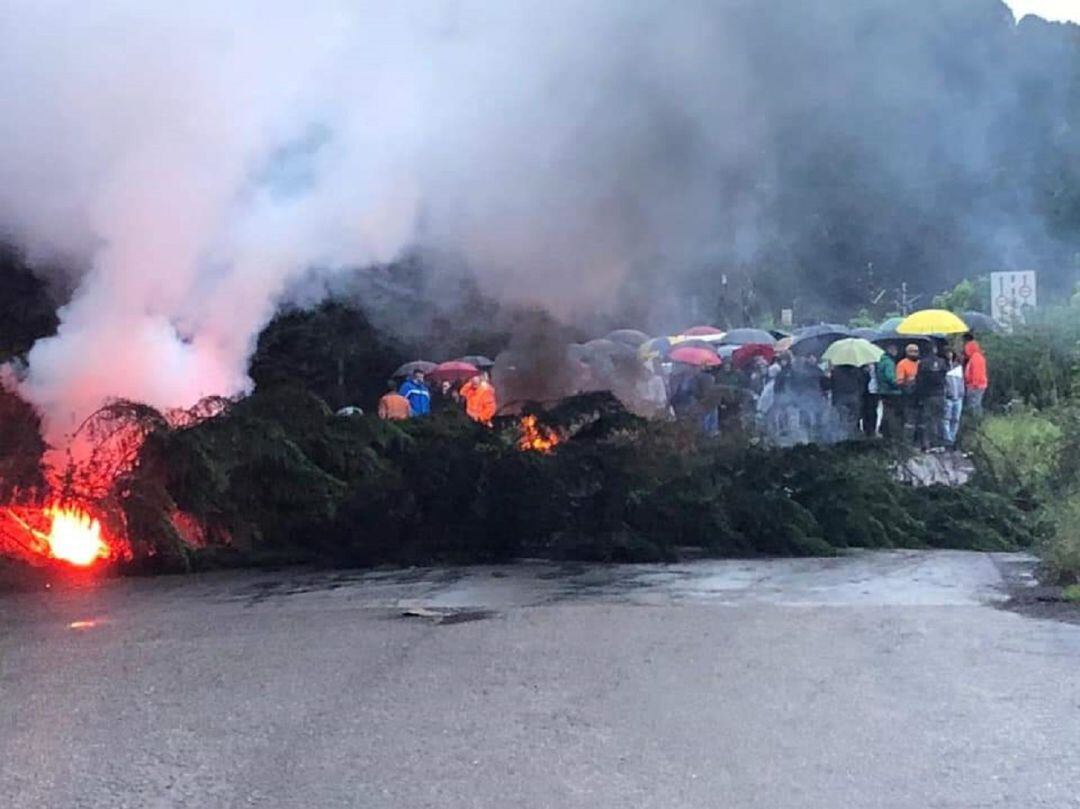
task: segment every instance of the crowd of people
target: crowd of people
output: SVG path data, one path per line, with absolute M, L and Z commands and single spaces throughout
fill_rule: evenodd
M 388 390 L 379 400 L 378 413 L 380 418 L 390 420 L 402 420 L 429 415 L 432 411 L 447 408 L 460 408 L 475 421 L 489 425 L 497 413 L 497 402 L 495 390 L 486 371 L 479 371 L 462 384 L 449 380 L 443 380 L 436 387 L 434 393 L 428 385 L 425 373 L 417 368 L 399 385 L 395 379 L 388 380 Z
M 901 358 L 899 346 L 891 342 L 877 362 L 861 366 L 820 364 L 814 356 L 795 358 L 783 353 L 769 369 L 768 389 L 757 399 L 757 416 L 765 432 L 782 443 L 793 441 L 836 440 L 862 435 L 909 441 L 924 450 L 956 446 L 962 414 L 976 418 L 982 415 L 982 400 L 988 385 L 987 361 L 976 339 L 970 333 L 963 338 L 962 349 L 927 342 L 906 344 Z
M 955 347 L 943 340 L 912 342 L 902 348 L 892 341 L 878 360 L 861 365 L 833 364 L 814 355 L 788 352 L 755 356 L 741 367 L 730 361 L 711 367 L 656 362 L 640 367 L 647 380 L 637 380 L 633 395 L 649 404 L 649 417 L 671 418 L 700 425 L 709 434 L 737 430 L 755 430 L 771 442 L 782 445 L 850 439 L 859 436 L 905 440 L 925 450 L 956 446 L 962 417 L 980 417 L 988 379 L 986 359 L 974 335 L 968 333 Z M 479 423 L 490 424 L 498 411 L 497 393 L 488 373 L 482 369 L 462 383 L 442 379 L 431 389 L 423 371 L 416 369 L 401 383 L 391 379 L 378 407 L 379 418 L 397 420 L 421 417 L 442 409 L 457 408 Z
M 734 429 L 755 430 L 775 444 L 788 444 L 849 439 L 860 435 L 908 441 L 925 450 L 956 446 L 962 415 L 979 418 L 988 381 L 986 358 L 974 336 L 968 333 L 956 348 L 943 341 L 911 342 L 902 349 L 891 343 L 878 361 L 861 365 L 833 365 L 811 354 L 797 355 L 782 350 L 770 361 L 756 356 L 743 370 L 736 369 L 729 363 L 714 369 L 674 367 L 668 380 L 669 399 L 675 419 L 699 422 L 702 430 L 710 434 Z

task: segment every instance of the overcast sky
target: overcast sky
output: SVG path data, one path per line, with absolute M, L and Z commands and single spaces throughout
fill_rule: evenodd
M 1035 14 L 1049 20 L 1056 21 L 1070 21 L 1080 23 L 1080 0 L 1005 0 L 1018 20 L 1028 14 Z

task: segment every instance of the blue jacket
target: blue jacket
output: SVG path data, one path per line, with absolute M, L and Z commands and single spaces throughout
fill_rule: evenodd
M 426 385 L 421 382 L 417 382 L 408 378 L 399 388 L 398 393 L 407 399 L 413 416 L 422 416 L 430 413 L 431 401 L 430 392 Z

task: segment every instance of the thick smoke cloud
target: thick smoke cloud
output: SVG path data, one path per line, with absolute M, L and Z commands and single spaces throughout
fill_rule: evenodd
M 664 328 L 680 314 L 687 288 L 711 296 L 720 270 L 750 274 L 776 298 L 856 300 L 863 268 L 943 283 L 969 272 L 1071 256 L 1076 237 L 1057 233 L 1033 188 L 1047 165 L 1029 154 L 1068 152 L 1068 71 L 1076 71 L 1075 36 L 1040 32 L 1039 52 L 1066 58 L 1032 66 L 1007 8 L 996 0 L 713 2 L 419 0 L 395 4 L 352 0 L 191 2 L 8 0 L 0 27 L 0 226 L 33 257 L 67 259 L 78 280 L 57 335 L 34 346 L 24 391 L 45 410 L 55 436 L 108 396 L 126 396 L 164 407 L 186 405 L 204 394 L 242 392 L 251 342 L 285 295 L 314 266 L 326 271 L 388 261 L 416 243 L 459 256 L 497 300 L 538 304 L 570 321 L 613 307 L 640 315 L 642 327 Z M 1037 110 L 1024 105 L 1023 81 L 1037 85 Z

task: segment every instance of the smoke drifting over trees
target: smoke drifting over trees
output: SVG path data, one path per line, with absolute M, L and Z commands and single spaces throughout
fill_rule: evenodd
M 1038 267 L 1047 283 L 1072 284 L 1080 242 L 1080 49 L 1077 28 L 1028 18 L 1018 26 L 999 0 L 826 0 L 572 3 L 549 0 L 370 3 L 340 0 L 148 4 L 132 0 L 77 4 L 52 0 L 10 0 L 1 23 L 0 227 L 36 261 L 63 259 L 74 271 L 75 292 L 61 313 L 59 333 L 33 348 L 25 390 L 59 431 L 112 394 L 167 407 L 243 390 L 254 337 L 300 278 L 394 259 L 415 245 L 465 264 L 488 294 L 503 302 L 539 304 L 568 321 L 616 308 L 659 330 L 677 321 L 685 289 L 714 296 L 721 271 L 751 276 L 769 303 L 852 308 L 864 303 L 869 287 L 900 281 L 933 291 L 968 274 L 1009 267 Z

